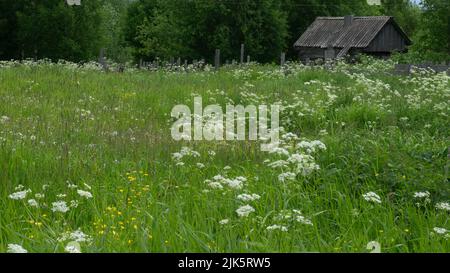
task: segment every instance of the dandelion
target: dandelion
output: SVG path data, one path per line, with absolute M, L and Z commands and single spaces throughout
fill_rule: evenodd
M 251 206 L 249 205 L 245 205 L 240 207 L 236 210 L 236 214 L 237 213 L 239 217 L 246 217 L 251 213 L 255 211 L 255 209 Z
M 69 207 L 68 207 L 66 202 L 64 201 L 57 201 L 52 203 L 52 209 L 50 209 L 54 212 L 58 212 L 67 213 L 65 212 L 69 211 Z
M 375 241 L 372 241 L 368 243 L 366 247 L 367 250 L 370 250 L 370 253 L 381 253 L 381 244 L 379 242 Z
M 26 198 L 27 194 L 31 192 L 31 190 L 29 189 L 27 190 L 25 190 L 13 193 L 9 195 L 9 198 L 15 200 L 21 200 Z
M 371 202 L 377 203 L 381 203 L 381 199 L 380 196 L 373 192 L 370 192 L 363 194 L 363 197 L 366 201 Z
M 77 190 L 77 192 L 81 197 L 85 197 L 85 198 L 89 199 L 93 197 L 91 193 L 87 191 L 79 190 Z
M 238 198 L 236 199 L 241 200 L 245 202 L 252 201 L 260 199 L 260 196 L 257 194 L 241 194 L 236 197 Z
M 28 251 L 21 246 L 22 245 L 14 244 L 8 244 L 7 253 L 28 253 Z

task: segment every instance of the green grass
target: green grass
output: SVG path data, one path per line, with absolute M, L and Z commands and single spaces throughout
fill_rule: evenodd
M 434 208 L 437 203 L 449 201 L 450 187 L 445 172 L 450 131 L 450 85 L 448 76 L 431 74 L 403 77 L 387 74 L 388 64 L 376 61 L 373 66 L 348 67 L 344 65 L 333 71 L 292 66 L 290 74 L 279 73 L 276 67 L 255 65 L 239 69 L 224 68 L 219 73 L 209 72 L 182 73 L 135 71 L 118 74 L 59 65 L 22 65 L 0 68 L 0 144 L 0 252 L 6 252 L 9 244 L 19 244 L 30 252 L 62 252 L 70 239 L 58 241 L 62 234 L 80 229 L 93 240 L 80 243 L 82 252 L 368 252 L 366 246 L 369 241 L 379 241 L 383 252 L 450 252 L 449 235 L 436 234 L 434 227 L 450 229 L 448 211 Z M 286 132 L 296 133 L 303 140 L 321 140 L 328 149 L 312 154 L 320 169 L 307 176 L 298 175 L 293 181 L 279 182 L 280 170 L 268 167 L 264 160 L 274 161 L 278 156 L 261 151 L 258 142 L 174 142 L 170 134 L 172 106 L 183 103 L 193 109 L 193 93 L 202 96 L 204 105 L 217 103 L 223 106 L 231 99 L 235 104 L 269 104 L 280 102 L 285 108 L 280 117 Z M 219 174 L 232 178 L 243 175 L 247 180 L 243 189 L 211 189 L 205 181 Z M 184 166 L 178 166 L 171 156 L 185 145 L 198 152 L 201 156 L 183 158 Z M 51 211 L 52 202 L 77 200 L 79 204 L 65 213 Z M 314 225 L 309 225 L 276 216 L 298 210 Z M 22 201 L 9 198 L 19 184 L 32 191 Z M 235 199 L 240 193 L 254 193 L 262 196 L 258 201 L 245 202 Z M 239 217 L 235 209 L 248 203 L 256 210 L 247 217 Z M 68 186 L 68 182 L 92 193 L 93 198 L 85 199 Z M 362 195 L 372 190 L 381 197 L 381 203 L 367 202 Z M 429 202 L 414 197 L 414 192 L 430 192 Z M 266 229 L 273 224 L 287 226 L 288 232 Z M 32 207 L 26 202 L 35 198 L 40 207 Z M 223 219 L 230 219 L 227 225 L 218 224 Z M 40 199 L 34 197 L 38 192 L 46 195 Z M 361 72 L 352 75 L 348 68 Z M 208 151 L 215 151 L 216 156 L 209 156 Z M 196 167 L 199 161 L 205 168 Z

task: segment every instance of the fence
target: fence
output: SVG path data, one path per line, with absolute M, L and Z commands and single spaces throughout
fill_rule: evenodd
M 445 72 L 449 75 L 450 75 L 450 65 L 442 64 L 441 65 L 431 64 L 423 63 L 425 64 L 397 64 L 395 67 L 395 73 L 399 75 L 410 75 L 414 69 L 422 69 L 431 70 L 438 73 Z

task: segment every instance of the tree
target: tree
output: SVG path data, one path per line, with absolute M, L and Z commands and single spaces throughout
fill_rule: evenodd
M 140 0 L 130 6 L 128 13 L 127 39 L 134 48 L 136 56 L 152 59 L 157 56 L 164 58 L 179 57 L 195 59 L 204 58 L 212 60 L 215 48 L 220 48 L 223 59 L 237 59 L 239 55 L 240 44 L 245 42 L 249 54 L 255 59 L 264 62 L 271 61 L 285 49 L 285 40 L 287 27 L 285 14 L 281 11 L 278 2 L 273 0 L 229 1 L 204 0 L 200 1 L 184 1 L 176 0 L 172 1 Z
M 450 61 L 450 24 L 449 20 L 450 8 L 450 2 L 447 0 L 423 0 L 423 14 L 421 20 L 421 27 L 417 36 L 417 40 L 414 49 L 420 52 L 423 56 L 427 56 L 429 60 L 439 61 L 443 60 Z
M 8 41 L 0 46 L 0 58 L 29 58 L 29 57 L 72 60 L 77 61 L 95 59 L 98 53 L 102 39 L 99 26 L 101 22 L 100 12 L 101 1 L 97 0 L 83 1 L 81 6 L 68 6 L 65 1 L 59 0 L 3 0 L 1 3 L 1 9 L 0 13 L 4 19 L 0 20 L 0 37 Z

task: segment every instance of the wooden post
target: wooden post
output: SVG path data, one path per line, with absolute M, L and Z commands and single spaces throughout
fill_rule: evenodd
M 243 64 L 244 62 L 245 46 L 244 44 L 241 44 L 240 59 L 240 63 Z
M 445 183 L 449 182 L 449 175 L 450 159 L 450 145 L 448 148 L 447 163 L 445 169 L 445 181 L 443 182 L 447 182 Z
M 250 63 L 251 60 L 250 55 L 247 55 L 247 63 Z
M 280 61 L 280 65 L 283 67 L 285 64 L 285 54 L 283 51 L 281 54 Z
M 220 49 L 216 49 L 215 52 L 215 70 L 217 71 L 219 69 L 220 65 Z
M 103 48 L 100 49 L 99 59 L 100 60 L 98 60 L 100 64 L 101 64 L 104 71 L 106 71 L 108 69 L 107 66 L 104 56 L 105 49 Z
M 177 61 L 177 66 L 180 67 L 181 65 L 181 58 L 178 58 Z

